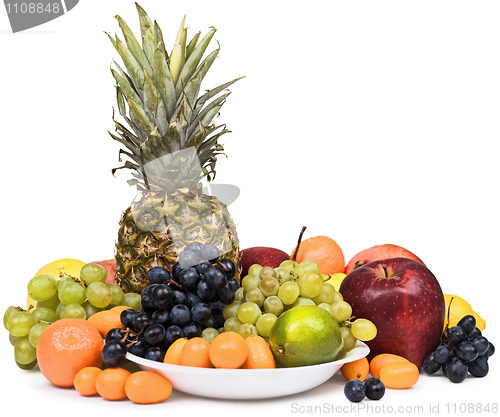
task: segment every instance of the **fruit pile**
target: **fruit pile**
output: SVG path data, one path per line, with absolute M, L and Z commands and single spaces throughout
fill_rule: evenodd
M 234 278 L 236 271 L 234 263 L 229 259 L 220 257 L 219 249 L 212 245 L 204 245 L 198 242 L 192 242 L 179 256 L 179 260 L 170 273 L 166 268 L 158 266 L 151 268 L 147 273 L 149 285 L 141 292 L 141 311 L 130 309 L 122 311 L 120 318 L 124 328 L 113 328 L 106 336 L 106 344 L 103 351 L 104 362 L 109 366 L 118 366 L 125 358 L 127 351 L 133 354 L 150 360 L 162 362 L 169 347 L 178 339 L 183 338 L 190 339 L 203 336 L 211 340 L 219 333 L 217 329 L 224 325 L 223 308 L 234 301 L 236 292 L 239 287 L 238 281 Z
M 488 359 L 494 354 L 495 350 L 494 346 L 487 338 L 483 336 L 480 330 L 476 325 L 476 321 L 475 317 L 471 315 L 467 315 L 460 320 L 457 325 L 445 329 L 440 345 L 426 356 L 422 369 L 428 374 L 434 374 L 441 368 L 443 373 L 451 382 L 460 383 L 466 378 L 469 373 L 475 377 L 483 377 L 487 375 L 489 371 Z
M 99 264 L 87 263 L 80 269 L 79 278 L 66 275 L 57 280 L 53 276 L 45 274 L 37 275 L 29 281 L 27 288 L 29 297 L 36 302 L 36 306 L 30 305 L 28 310 L 12 306 L 8 307 L 4 315 L 4 326 L 9 332 L 9 339 L 14 348 L 15 361 L 21 369 L 32 369 L 36 364 L 36 350 L 38 339 L 44 329 L 57 320 L 67 318 L 76 318 L 87 319 L 98 312 L 120 305 L 139 310 L 141 306 L 140 294 L 132 293 L 124 294 L 121 288 L 115 284 L 106 282 L 107 272 L 105 268 Z
M 356 345 L 356 340 L 367 341 L 373 339 L 378 331 L 371 321 L 361 318 L 350 321 L 353 314 L 351 306 L 343 300 L 342 296 L 328 280 L 329 276 L 321 274 L 319 266 L 316 262 L 307 260 L 299 263 L 292 260 L 284 260 L 277 268 L 265 267 L 258 264 L 251 265 L 248 270 L 248 274 L 241 281 L 241 287 L 236 293 L 235 301 L 223 308 L 224 326 L 224 331 L 236 331 L 245 337 L 249 335 L 259 335 L 267 339 L 275 322 L 282 313 L 294 307 L 305 305 L 317 306 L 329 312 L 341 326 L 341 330 L 344 341 L 343 352 L 351 350 Z

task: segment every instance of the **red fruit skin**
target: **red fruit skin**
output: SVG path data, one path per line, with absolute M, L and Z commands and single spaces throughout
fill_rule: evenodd
M 283 261 L 290 259 L 290 256 L 284 251 L 275 248 L 258 246 L 245 249 L 240 252 L 241 264 L 242 269 L 241 278 L 245 277 L 248 273 L 249 267 L 254 264 L 259 264 L 264 267 L 266 266 L 274 268 L 278 267 Z
M 361 251 L 352 257 L 346 266 L 345 270 L 345 274 L 348 275 L 356 268 L 374 261 L 399 257 L 411 259 L 421 263 L 425 265 L 421 259 L 414 254 L 403 247 L 391 244 L 385 244 L 381 245 L 377 245 Z
M 435 349 L 439 344 L 445 317 L 445 305 L 443 293 L 439 283 L 431 271 L 421 263 L 405 258 L 393 258 L 369 263 L 352 271 L 342 282 L 339 290 L 345 301 L 351 305 L 355 317 L 368 319 L 374 323 L 377 328 L 377 335 L 373 340 L 366 342 L 370 349 L 369 360 L 380 353 L 390 353 L 402 356 L 420 368 L 426 355 Z M 387 276 L 384 270 L 384 264 L 387 271 Z
M 116 283 L 116 260 L 114 259 L 108 259 L 110 260 L 99 261 L 95 261 L 91 263 L 98 264 L 104 266 L 108 273 L 106 281 L 108 283 Z

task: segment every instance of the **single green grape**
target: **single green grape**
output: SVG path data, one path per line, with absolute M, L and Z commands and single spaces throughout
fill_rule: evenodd
M 204 329 L 201 334 L 201 337 L 205 339 L 206 339 L 210 344 L 213 340 L 219 333 L 217 330 L 217 329 L 209 327 Z
M 35 316 L 37 320 L 46 322 L 51 323 L 56 321 L 60 318 L 59 317 L 54 310 L 48 308 L 42 307 L 37 307 L 37 308 L 31 311 L 31 313 Z
M 266 298 L 262 292 L 259 288 L 251 288 L 246 294 L 245 299 L 246 297 L 246 301 L 250 302 L 254 302 L 256 304 L 261 308 Z
M 61 319 L 68 318 L 75 318 L 86 319 L 86 312 L 84 308 L 80 304 L 72 303 L 74 304 L 69 304 L 65 306 L 61 312 L 60 317 Z
M 14 355 L 16 362 L 17 362 L 23 365 L 27 365 L 36 360 L 36 350 L 31 344 L 28 337 L 23 337 L 19 339 L 14 348 Z
M 87 298 L 86 293 L 86 289 L 81 285 L 74 282 L 69 282 L 64 285 L 59 289 L 58 294 L 60 302 L 66 305 L 71 304 L 83 304 Z
M 38 322 L 35 316 L 30 313 L 25 311 L 14 314 L 9 318 L 7 325 L 9 333 L 15 336 L 20 338 L 27 337 L 31 328 Z
M 28 294 L 33 300 L 40 301 L 46 301 L 55 295 L 57 291 L 57 285 L 56 281 L 52 276 L 48 275 L 38 275 L 31 279 L 28 283 Z
M 66 305 L 62 303 L 58 303 L 60 304 L 58 305 L 56 310 L 56 314 L 60 317 L 60 315 L 62 311 Z
M 375 338 L 377 334 L 377 329 L 375 325 L 369 320 L 361 318 L 354 320 L 351 326 L 351 331 L 353 336 L 357 339 L 363 341 L 369 341 Z
M 327 311 L 333 316 L 333 309 L 330 304 L 326 303 L 321 303 L 316 305 L 321 308 L 322 308 Z
M 296 301 L 300 294 L 300 290 L 298 285 L 295 281 L 290 281 L 282 284 L 279 289 L 278 293 L 278 297 L 282 300 L 283 304 L 287 305 L 291 305 Z
M 270 277 L 275 279 L 278 280 L 278 275 L 274 269 L 270 267 L 264 267 L 260 270 L 259 275 L 259 276 L 261 279 L 262 280 Z
M 273 277 L 266 277 L 261 280 L 259 284 L 259 288 L 265 297 L 274 296 L 272 295 L 277 295 L 279 290 L 279 283 L 277 279 Z
M 328 304 L 332 303 L 335 298 L 336 289 L 331 285 L 323 285 L 321 290 L 320 293 L 315 297 L 311 299 L 318 305 L 322 303 L 326 303 Z
M 23 370 L 29 370 L 34 368 L 37 364 L 37 360 L 35 358 L 35 360 L 31 362 L 28 364 L 22 364 L 16 361 L 15 362 L 18 367 Z
M 89 319 L 92 315 L 96 313 L 104 310 L 105 309 L 95 307 L 87 300 L 81 305 L 84 309 L 86 314 L 86 318 Z
M 301 305 L 307 305 L 316 306 L 316 305 L 311 299 L 304 297 L 301 296 L 297 298 L 297 299 L 292 305 L 292 307 L 295 307 Z
M 233 301 L 233 303 L 229 304 L 224 307 L 222 312 L 224 320 L 226 320 L 232 317 L 236 317 L 237 315 L 237 311 L 238 307 L 243 303 L 240 301 Z
M 242 301 L 244 297 L 245 293 L 245 289 L 242 287 L 240 287 L 236 290 L 235 295 L 235 301 Z
M 28 337 L 30 344 L 35 348 L 37 347 L 37 343 L 40 336 L 44 329 L 48 327 L 51 324 L 47 323 L 37 323 L 36 325 L 31 328 Z
M 82 267 L 80 273 L 80 277 L 85 283 L 88 286 L 93 283 L 98 282 L 104 283 L 107 278 L 107 270 L 99 264 L 88 263 Z
M 274 268 L 275 271 L 278 277 L 277 280 L 278 278 L 279 283 L 287 282 L 288 281 L 293 279 L 293 278 L 289 272 L 284 268 L 276 267 L 278 268 Z
M 57 283 L 57 291 L 59 291 L 62 287 L 63 286 L 69 283 L 78 283 L 75 279 L 69 276 L 65 276 L 58 280 Z
M 131 292 L 129 293 L 125 293 L 120 304 L 122 306 L 126 306 L 137 311 L 141 310 L 141 294 Z
M 333 306 L 332 304 L 337 303 L 335 302 L 343 301 L 343 297 L 341 293 L 338 291 L 336 291 L 333 301 L 330 304 Z M 330 285 L 329 283 L 328 285 Z
M 346 352 L 350 351 L 351 350 L 355 347 L 357 340 L 352 334 L 350 327 L 342 326 L 340 328 L 343 341 L 343 346 L 342 350 Z
M 347 302 L 343 301 L 340 301 L 336 303 L 332 303 L 331 307 L 332 309 L 332 314 L 338 323 L 348 320 L 352 315 L 352 308 Z
M 237 318 L 243 323 L 252 324 L 252 325 L 256 323 L 258 319 L 262 314 L 260 307 L 256 304 L 252 302 L 243 302 L 239 307 L 237 311 Z
M 259 275 L 260 271 L 260 270 L 264 267 L 258 264 L 254 264 L 250 266 L 248 270 L 248 275 Z
M 270 332 L 272 327 L 277 319 L 277 315 L 270 313 L 264 313 L 257 321 L 255 325 L 256 328 L 259 335 L 263 337 L 269 337 Z
M 112 298 L 112 292 L 104 282 L 92 282 L 87 288 L 86 292 L 86 296 L 89 302 L 93 305 L 99 308 L 104 308 L 108 306 L 111 302 Z
M 248 323 L 242 323 L 244 324 L 240 325 L 236 331 L 239 334 L 244 338 L 246 338 L 250 336 L 257 336 L 258 332 L 255 326 L 255 325 Z
M 16 337 L 9 333 L 9 340 L 12 346 L 16 346 L 15 345 L 20 338 Z
M 124 293 L 122 289 L 119 285 L 112 283 L 106 283 L 106 284 L 111 291 L 112 295 L 112 299 L 110 304 L 117 305 L 119 305 L 123 298 L 124 294 Z
M 3 317 L 3 323 L 6 330 L 8 330 L 8 322 L 11 317 L 15 314 L 19 313 L 23 311 L 20 307 L 10 306 L 6 309 L 6 310 Z
M 284 310 L 284 305 L 280 298 L 277 296 L 271 296 L 266 298 L 263 305 L 264 309 L 267 313 L 271 313 L 277 316 L 279 316 Z
M 244 324 L 236 317 L 231 317 L 226 320 L 225 319 L 224 327 L 224 331 L 236 331 L 241 324 Z
M 54 296 L 47 300 L 43 301 L 39 301 L 36 303 L 36 307 L 39 308 L 47 308 L 52 310 L 55 311 L 60 302 L 57 291 L 55 295 L 54 293 Z
M 324 281 L 322 275 L 318 272 L 311 270 L 302 275 L 299 279 L 298 282 L 299 287 L 301 296 L 308 298 L 313 298 L 319 295 L 323 287 Z
M 257 275 L 247 275 L 242 279 L 241 284 L 241 288 L 242 286 L 247 293 L 251 288 L 257 288 L 261 280 L 259 276 Z
M 286 270 L 291 274 L 293 274 L 295 269 L 295 267 L 299 264 L 295 261 L 291 260 L 286 260 L 280 263 L 279 268 L 282 268 Z
M 302 262 L 296 266 L 294 271 L 296 275 L 300 278 L 306 273 L 310 271 L 314 271 L 318 273 L 320 272 L 320 270 L 319 266 L 316 262 L 307 260 Z

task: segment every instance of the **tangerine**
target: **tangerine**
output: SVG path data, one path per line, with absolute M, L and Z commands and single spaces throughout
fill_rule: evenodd
M 229 331 L 221 333 L 215 337 L 210 345 L 209 352 L 209 357 L 212 365 L 216 368 L 236 369 L 243 365 L 247 357 L 248 348 L 244 338 L 240 334 L 233 331 Z
M 361 381 L 365 380 L 369 373 L 369 363 L 367 357 L 362 358 L 352 362 L 346 363 L 341 367 L 341 374 L 348 380 L 356 379 Z
M 49 381 L 55 385 L 63 387 L 72 387 L 75 376 L 81 369 L 91 366 L 100 368 L 103 364 L 102 353 L 104 342 L 96 326 L 84 319 L 67 318 L 56 321 L 43 330 L 38 340 L 37 347 L 37 361 L 41 372 Z
M 127 379 L 125 385 L 125 393 L 130 400 L 136 403 L 143 404 L 150 404 L 162 402 L 170 396 L 172 392 L 172 385 L 168 379 L 154 372 L 146 371 L 139 371 L 130 375 Z
M 241 368 L 248 369 L 263 369 L 276 368 L 274 357 L 270 348 L 264 338 L 260 336 L 250 336 L 244 339 L 248 350 L 246 359 Z
M 102 337 L 105 338 L 107 334 L 111 329 L 116 328 L 124 328 L 122 323 L 120 317 L 121 312 L 126 309 L 130 308 L 126 306 L 118 306 L 111 309 L 98 312 L 89 317 L 87 321 L 95 325 Z
M 128 370 L 121 368 L 108 368 L 99 373 L 96 379 L 96 389 L 99 395 L 108 400 L 119 400 L 127 398 L 125 391 L 125 385 L 128 378 L 131 374 Z
M 182 351 L 180 365 L 197 367 L 212 368 L 209 356 L 210 343 L 205 339 L 201 337 L 195 337 L 188 340 L 184 345 Z
M 77 391 L 82 395 L 86 396 L 90 396 L 98 394 L 97 390 L 95 385 L 97 376 L 102 372 L 102 369 L 95 367 L 85 367 L 80 370 L 75 376 L 74 381 L 74 386 Z
M 319 266 L 321 274 L 327 274 L 344 273 L 345 267 L 345 259 L 342 251 L 339 245 L 332 239 L 326 236 L 317 236 L 306 239 L 300 242 L 298 252 L 296 246 L 292 253 L 291 259 L 295 259 L 299 263 L 308 260 L 316 262 Z

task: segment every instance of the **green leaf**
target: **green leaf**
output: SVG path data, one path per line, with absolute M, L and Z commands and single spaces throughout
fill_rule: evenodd
M 179 75 L 185 63 L 186 41 L 187 32 L 184 26 L 186 16 L 184 16 L 178 31 L 174 47 L 170 56 L 170 60 L 169 64 L 170 70 L 174 84 L 176 83 Z
M 129 75 L 131 79 L 136 90 L 142 92 L 144 81 L 144 73 L 143 68 L 133 55 L 128 49 L 124 43 L 119 40 L 117 37 L 116 40 L 117 50 L 123 61 Z
M 141 30 L 142 44 L 143 50 L 150 64 L 153 65 L 153 61 L 154 53 L 158 40 L 155 39 L 155 33 L 153 23 L 147 14 L 141 6 L 136 3 L 136 8 L 139 15 L 140 24 Z
M 151 72 L 151 66 L 146 56 L 139 43 L 132 32 L 129 27 L 126 23 L 119 15 L 115 16 L 118 21 L 123 33 L 127 47 L 136 60 L 142 67 L 146 67 Z
M 163 53 L 168 63 L 169 58 L 168 54 L 166 50 L 163 38 L 163 35 L 160 27 L 156 21 L 154 21 L 154 34 L 157 48 L 162 48 Z
M 154 126 L 150 119 L 141 106 L 133 100 L 129 98 L 128 101 L 130 116 L 132 120 L 142 132 L 146 132 L 145 133 L 153 131 Z
M 169 122 L 175 109 L 176 100 L 175 89 L 169 68 L 162 45 L 159 45 L 155 52 L 153 65 L 154 69 L 153 73 L 153 81 L 164 103 L 167 117 L 166 117 Z
M 186 59 L 188 59 L 191 55 L 194 49 L 197 44 L 199 38 L 201 34 L 201 32 L 197 32 L 188 44 L 186 48 Z
M 147 70 L 145 70 L 144 98 L 144 106 L 146 111 L 155 124 L 159 129 L 161 134 L 163 134 L 167 131 L 168 127 L 165 108 L 162 99 L 153 82 Z
M 135 101 L 139 103 L 143 102 L 142 101 L 128 81 L 118 74 L 115 70 L 111 69 L 112 74 L 119 86 L 121 90 L 126 96 L 128 98 L 130 98 Z

